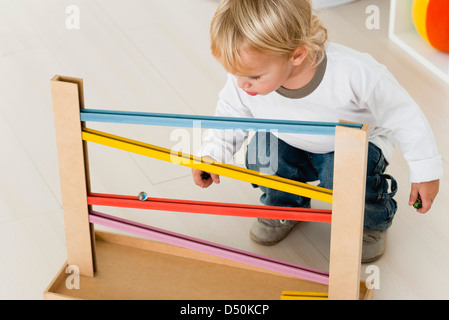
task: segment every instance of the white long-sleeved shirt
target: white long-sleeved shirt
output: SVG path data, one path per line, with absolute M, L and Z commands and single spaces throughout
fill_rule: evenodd
M 326 59 L 319 65 L 312 81 L 304 87 L 297 90 L 279 89 L 266 95 L 250 96 L 238 87 L 235 77 L 229 74 L 225 87 L 221 90 L 216 111 L 216 116 L 327 122 L 336 122 L 343 120 L 369 124 L 369 140 L 381 149 L 387 161 L 391 162 L 393 151 L 397 142 L 409 166 L 410 182 L 422 182 L 440 179 L 443 173 L 441 159 L 430 125 L 417 104 L 384 66 L 376 61 L 368 54 L 359 52 L 335 43 L 328 43 L 326 50 Z M 208 155 L 221 162 L 232 163 L 233 157 L 248 136 L 248 132 L 237 130 L 232 131 L 211 129 L 207 131 L 200 153 L 201 157 Z M 277 137 L 292 146 L 313 153 L 326 153 L 334 151 L 334 136 L 276 133 Z

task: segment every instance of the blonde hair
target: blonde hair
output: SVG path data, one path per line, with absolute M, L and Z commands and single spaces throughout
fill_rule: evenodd
M 216 58 L 221 59 L 233 72 L 241 70 L 244 66 L 240 55 L 242 46 L 247 45 L 253 50 L 284 55 L 289 58 L 295 49 L 303 45 L 309 50 L 309 57 L 316 66 L 323 60 L 325 51 L 324 46 L 328 36 L 327 31 L 318 18 L 313 13 L 312 5 L 310 0 L 221 0 L 212 21 L 210 30 L 211 38 L 211 51 Z

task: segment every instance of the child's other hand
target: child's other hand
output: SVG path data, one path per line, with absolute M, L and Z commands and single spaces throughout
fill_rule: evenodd
M 435 180 L 433 181 L 418 183 L 412 183 L 410 196 L 409 201 L 409 205 L 413 206 L 412 205 L 420 198 L 422 202 L 422 207 L 416 211 L 423 214 L 429 211 L 435 198 L 438 193 L 439 189 L 439 180 Z
M 192 169 L 192 173 L 193 179 L 196 185 L 200 186 L 201 188 L 205 188 L 209 187 L 212 183 L 215 183 L 220 184 L 220 180 L 219 175 L 217 175 L 212 173 L 208 173 L 197 169 Z M 214 161 L 214 159 L 210 157 L 206 156 L 203 158 L 207 158 Z

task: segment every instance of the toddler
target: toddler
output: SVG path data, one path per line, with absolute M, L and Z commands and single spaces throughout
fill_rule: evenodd
M 391 225 L 398 206 L 394 198 L 397 188 L 396 180 L 385 172 L 397 143 L 408 163 L 411 186 L 409 206 L 420 198 L 422 205 L 418 212 L 427 213 L 438 192 L 442 169 L 441 159 L 429 124 L 419 107 L 385 67 L 368 55 L 327 40 L 327 31 L 314 14 L 310 0 L 221 0 L 211 24 L 211 51 L 228 73 L 227 83 L 220 93 L 216 112 L 216 116 L 331 122 L 342 120 L 369 124 L 369 140 L 362 262 L 373 262 L 384 253 L 386 231 Z M 319 181 L 319 186 L 332 190 L 334 136 L 290 134 L 258 131 L 247 146 L 246 161 L 247 168 L 302 182 Z M 233 157 L 248 136 L 248 132 L 242 131 L 209 130 L 200 152 L 201 156 L 232 164 Z M 249 232 L 253 240 L 264 245 L 272 245 L 285 238 L 297 222 L 271 219 L 257 219 Z M 310 207 L 310 199 L 260 186 L 262 203 L 271 206 Z M 201 170 L 192 169 L 194 183 L 203 188 L 219 182 L 219 176 L 214 174 L 206 175 Z

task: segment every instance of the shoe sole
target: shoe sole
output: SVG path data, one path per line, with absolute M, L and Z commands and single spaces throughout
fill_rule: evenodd
M 276 241 L 273 241 L 269 242 L 263 241 L 258 238 L 252 233 L 250 233 L 250 238 L 255 242 L 262 245 L 266 246 L 270 246 L 274 245 L 278 243 L 285 238 L 285 237 Z
M 251 232 L 250 233 L 250 238 L 255 242 L 262 245 L 267 246 L 272 246 L 278 243 L 287 237 L 294 228 L 297 225 L 295 225 L 291 227 L 291 228 L 283 237 L 276 240 L 267 242 L 268 241 L 264 241 L 257 237 Z
M 384 252 L 385 248 L 384 249 L 381 253 L 374 257 L 370 258 L 363 259 L 362 258 L 361 263 L 371 263 L 376 261 L 381 258 Z

